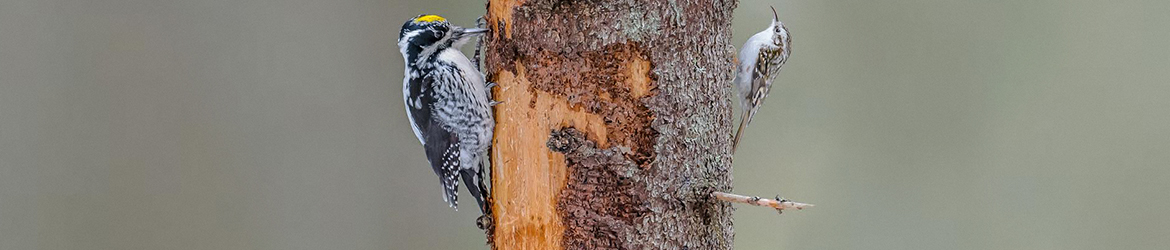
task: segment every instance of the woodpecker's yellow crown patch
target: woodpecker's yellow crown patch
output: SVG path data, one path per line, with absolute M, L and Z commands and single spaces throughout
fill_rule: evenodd
M 425 15 L 415 18 L 415 22 L 441 22 L 446 20 L 442 17 L 437 15 Z

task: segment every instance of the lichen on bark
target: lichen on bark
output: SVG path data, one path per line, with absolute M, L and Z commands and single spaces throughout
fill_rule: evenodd
M 732 237 L 731 206 L 708 198 L 711 191 L 730 191 L 731 84 L 734 52 L 730 43 L 730 23 L 735 1 L 564 1 L 542 0 L 520 1 L 494 0 L 489 3 L 488 23 L 493 32 L 486 42 L 486 71 L 490 80 L 501 84 L 494 94 L 505 103 L 497 106 L 497 130 L 492 156 L 494 226 L 490 232 L 495 248 L 650 249 L 730 249 Z

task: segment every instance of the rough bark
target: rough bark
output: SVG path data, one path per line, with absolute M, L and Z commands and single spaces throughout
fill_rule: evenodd
M 497 123 L 492 153 L 493 218 L 487 230 L 494 249 L 728 249 L 732 247 L 731 205 L 710 198 L 711 191 L 731 191 L 731 85 L 734 48 L 730 45 L 731 15 L 736 1 L 669 0 L 565 1 L 539 0 L 490 0 L 486 21 L 492 32 L 485 43 L 487 79 L 500 85 L 493 91 L 496 99 L 504 102 L 495 107 Z

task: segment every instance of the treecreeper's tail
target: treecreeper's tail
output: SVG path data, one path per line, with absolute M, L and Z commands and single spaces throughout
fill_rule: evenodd
M 746 109 L 741 116 L 741 120 L 733 141 L 733 148 L 732 153 L 734 154 L 741 139 L 741 137 L 750 120 L 750 112 Z

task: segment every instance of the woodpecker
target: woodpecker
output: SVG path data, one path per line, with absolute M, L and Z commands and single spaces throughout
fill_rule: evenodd
M 733 153 L 735 150 L 745 129 L 759 110 L 764 100 L 768 95 L 775 77 L 780 71 L 790 54 L 791 50 L 791 40 L 788 30 L 778 18 L 776 10 L 772 7 L 774 18 L 768 28 L 753 35 L 745 42 L 740 51 L 737 71 L 734 83 L 739 95 L 739 101 L 742 111 L 740 124 L 733 140 Z
M 462 179 L 485 214 L 488 208 L 483 204 L 489 193 L 484 183 L 484 156 L 491 143 L 494 121 L 488 89 L 483 76 L 459 48 L 473 37 L 484 33 L 488 29 L 474 28 L 465 28 L 449 24 L 447 20 L 437 15 L 419 15 L 403 24 L 397 44 L 405 61 L 405 75 L 403 83 L 404 101 L 413 132 L 424 147 L 426 156 L 442 187 L 444 201 L 457 210 L 458 178 Z

